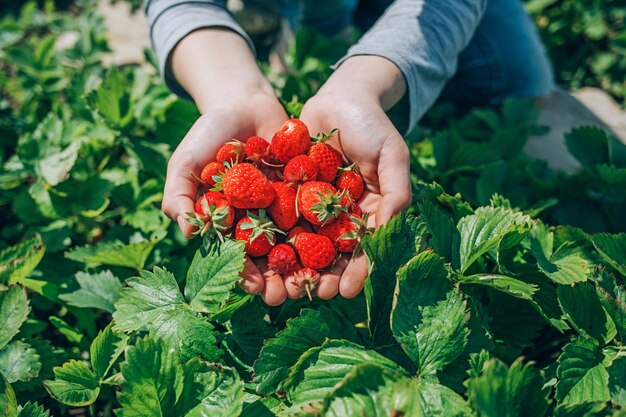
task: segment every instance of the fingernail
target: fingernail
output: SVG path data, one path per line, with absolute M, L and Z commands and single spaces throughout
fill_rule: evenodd
M 179 215 L 177 218 L 177 222 L 182 232 L 184 230 L 185 222 L 185 220 L 182 215 Z

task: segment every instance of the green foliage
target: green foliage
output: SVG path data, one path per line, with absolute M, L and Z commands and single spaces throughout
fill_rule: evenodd
M 597 128 L 581 126 L 566 135 L 568 150 L 582 165 L 580 173 L 560 174 L 522 152 L 528 136 L 545 130 L 535 125 L 539 109 L 525 101 L 510 100 L 497 109 L 474 109 L 462 115 L 442 103 L 410 137 L 414 205 L 362 241 L 370 271 L 363 294 L 352 300 L 289 300 L 281 307 L 269 307 L 237 287 L 245 260 L 241 242 L 188 242 L 160 211 L 167 159 L 198 114 L 193 104 L 176 99 L 161 84 L 156 75 L 134 65 L 107 69 L 100 63 L 107 50 L 102 19 L 88 0 L 63 13 L 28 3 L 19 15 L 0 18 L 0 295 L 0 416 L 67 415 L 72 406 L 92 415 L 144 416 L 289 417 L 355 416 L 526 417 L 623 416 L 626 411 L 626 300 L 626 219 L 626 147 Z M 344 54 L 347 45 L 304 30 L 285 56 L 286 72 L 267 72 L 290 114 L 295 114 L 330 74 L 329 66 Z M 542 9 L 548 22 L 541 30 L 567 37 L 570 31 L 616 50 L 622 36 L 613 24 L 623 17 L 613 4 L 585 18 L 592 6 L 546 1 L 529 3 L 535 13 Z M 615 86 L 620 50 L 608 66 L 598 73 L 599 64 L 586 64 L 567 80 Z M 563 79 L 568 75 L 566 58 L 557 66 Z M 555 36 L 551 48 L 571 42 Z M 574 24 L 557 28 L 571 14 Z

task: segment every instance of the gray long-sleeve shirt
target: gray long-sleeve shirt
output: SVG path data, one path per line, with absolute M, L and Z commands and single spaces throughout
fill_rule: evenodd
M 387 58 L 398 66 L 407 81 L 410 106 L 409 128 L 413 127 L 438 96 L 447 80 L 453 76 L 456 69 L 458 56 L 469 42 L 483 14 L 487 0 L 396 0 L 391 4 L 374 25 L 348 52 L 338 63 L 353 55 L 377 55 Z M 181 39 L 194 30 L 205 27 L 224 27 L 239 33 L 254 50 L 252 42 L 227 9 L 225 0 L 145 0 L 144 7 L 150 29 L 151 38 L 165 82 L 176 93 L 185 97 L 189 96 L 176 81 L 167 65 L 170 53 Z

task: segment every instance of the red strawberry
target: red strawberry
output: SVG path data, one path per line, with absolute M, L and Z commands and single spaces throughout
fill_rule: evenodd
M 371 231 L 367 227 L 367 219 L 368 215 L 366 213 L 362 218 L 345 213 L 341 213 L 339 217 L 333 222 L 329 224 L 321 226 L 317 233 L 328 237 L 333 241 L 339 252 L 346 253 L 351 253 L 356 250 L 363 236 Z
M 303 184 L 300 188 L 298 198 L 298 211 L 303 215 L 306 220 L 315 225 L 319 225 L 331 222 L 342 212 L 347 212 L 349 199 L 346 199 L 344 195 L 338 193 L 334 186 L 328 183 L 319 181 L 310 181 Z
M 218 162 L 211 162 L 205 166 L 200 176 L 201 181 L 206 184 L 210 186 L 214 186 L 218 181 L 222 177 L 226 170 L 225 164 Z
M 233 207 L 240 208 L 266 208 L 271 204 L 275 196 L 275 192 L 271 182 L 255 167 L 251 164 L 247 163 L 240 163 L 228 170 L 225 175 L 222 184 L 223 193 Z
M 284 169 L 284 181 L 291 184 L 297 184 L 316 179 L 318 172 L 318 164 L 306 155 L 300 155 L 291 159 L 286 165 Z
M 244 143 L 244 149 L 246 157 L 246 160 L 256 165 L 258 165 L 265 161 L 265 160 L 269 155 L 269 142 L 262 138 L 258 136 L 252 136 Z
M 277 162 L 284 164 L 294 157 L 300 155 L 305 154 L 310 142 L 310 137 L 308 129 L 304 123 L 297 119 L 290 119 L 283 123 L 277 132 L 273 136 L 270 146 L 270 152 L 274 155 Z
M 348 195 L 350 195 L 353 201 L 358 201 L 363 194 L 364 190 L 364 184 L 363 177 L 355 169 L 347 168 L 342 170 L 337 179 L 335 184 L 338 190 L 342 191 L 346 191 Z
M 284 274 L 296 268 L 298 265 L 296 254 L 293 248 L 287 244 L 281 243 L 272 248 L 268 256 L 268 268 L 279 274 Z
M 265 210 L 260 209 L 258 216 L 249 212 L 247 216 L 241 219 L 236 226 L 235 239 L 246 242 L 245 249 L 247 254 L 254 257 L 267 255 L 276 243 L 276 233 L 284 233 L 275 227 L 271 220 L 265 215 Z
M 359 217 L 363 217 L 364 213 L 361 207 L 357 204 L 351 201 L 348 209 L 348 213 L 355 216 Z
M 287 236 L 286 241 L 290 243 L 295 243 L 295 238 L 297 235 L 307 231 L 301 226 L 295 226 L 288 232 Z
M 280 182 L 271 183 L 276 195 L 271 205 L 268 208 L 269 215 L 280 230 L 287 231 L 290 229 L 297 223 L 299 216 L 296 210 L 296 191 L 284 183 Z
M 319 168 L 317 180 L 327 182 L 333 182 L 339 169 L 342 165 L 343 159 L 341 153 L 331 146 L 323 142 L 329 139 L 336 130 L 334 128 L 328 135 L 320 134 L 315 140 L 316 143 L 311 146 L 308 151 L 308 156 L 319 164 Z
M 295 246 L 300 258 L 302 265 L 309 268 L 319 270 L 328 267 L 335 259 L 336 251 L 332 241 L 328 237 L 312 233 L 303 232 L 297 235 L 295 241 Z
M 312 269 L 305 267 L 295 272 L 293 281 L 291 282 L 302 294 L 306 293 L 310 301 L 312 301 L 312 297 L 311 292 L 315 290 L 320 280 L 320 274 L 316 271 Z
M 244 160 L 245 155 L 244 146 L 240 141 L 236 140 L 231 141 L 226 143 L 220 147 L 217 153 L 216 157 L 216 161 L 222 163 L 227 163 L 233 165 L 238 163 Z
M 229 206 L 228 202 L 222 193 L 214 191 L 208 191 L 195 203 L 195 213 L 187 213 L 189 216 L 187 220 L 191 224 L 200 228 L 196 233 L 202 236 L 208 233 L 222 238 L 221 234 L 233 225 L 235 217 L 235 212 L 233 208 Z

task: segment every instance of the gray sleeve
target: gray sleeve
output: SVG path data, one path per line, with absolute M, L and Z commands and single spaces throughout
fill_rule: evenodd
M 410 116 L 409 129 L 413 128 L 424 113 L 434 102 L 443 88 L 447 80 L 453 76 L 456 70 L 458 55 L 469 42 L 485 10 L 487 0 L 395 0 L 371 29 L 348 51 L 347 55 L 339 61 L 338 65 L 348 57 L 356 55 L 376 55 L 384 57 L 395 63 L 404 75 L 407 83 L 410 106 Z
M 158 59 L 160 72 L 166 84 L 173 92 L 182 97 L 190 99 L 189 95 L 175 79 L 169 67 L 169 58 L 171 53 L 180 40 L 193 31 L 205 27 L 220 27 L 227 28 L 241 35 L 248 43 L 254 52 L 254 47 L 250 39 L 236 21 L 226 7 L 226 0 L 144 0 L 144 10 L 148 23 L 151 41 Z

